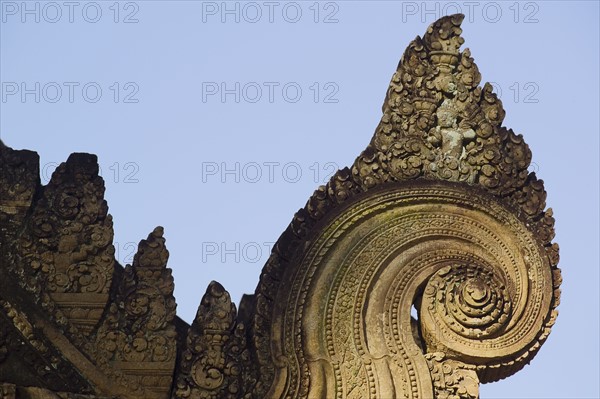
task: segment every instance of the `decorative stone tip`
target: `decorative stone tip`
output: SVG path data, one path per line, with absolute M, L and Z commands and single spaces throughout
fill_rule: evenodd
M 455 15 L 446 16 L 431 24 L 428 28 L 423 38 L 425 43 L 430 50 L 438 53 L 437 61 L 441 62 L 444 61 L 451 62 L 455 65 L 458 61 L 458 55 L 460 46 L 464 43 L 464 39 L 460 36 L 462 32 L 460 26 L 464 18 L 464 14 L 453 14 Z
M 163 227 L 158 226 L 149 234 L 147 239 L 140 241 L 137 252 L 134 258 L 134 267 L 165 268 L 168 260 L 169 253 L 165 246 L 164 231 Z
M 84 178 L 96 177 L 99 173 L 99 168 L 97 156 L 95 154 L 83 153 L 73 153 L 67 158 L 66 164 L 68 169 L 76 174 L 82 174 Z
M 218 282 L 213 280 L 209 284 L 207 289 L 207 293 L 214 297 L 220 297 L 227 293 L 227 292 L 223 286 Z
M 150 235 L 149 238 L 151 236 L 155 238 L 162 238 L 164 234 L 164 228 L 161 226 L 157 226 Z

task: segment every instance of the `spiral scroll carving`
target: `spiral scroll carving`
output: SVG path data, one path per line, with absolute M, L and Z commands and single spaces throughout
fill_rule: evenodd
M 546 209 L 544 183 L 527 170 L 532 156 L 522 136 L 501 125 L 506 113 L 489 83 L 479 87 L 481 76 L 469 49 L 460 52 L 463 15 L 442 17 L 409 44 L 391 81 L 383 107 L 383 115 L 371 141 L 351 167 L 338 171 L 326 185 L 318 188 L 303 209 L 299 210 L 276 244 L 257 288 L 250 333 L 259 368 L 259 380 L 253 392 L 258 397 L 414 398 L 447 397 L 473 397 L 472 381 L 491 382 L 511 375 L 528 363 L 548 336 L 557 315 L 561 282 L 552 209 Z M 435 379 L 434 370 L 449 368 L 469 378 L 468 388 L 454 384 L 452 374 L 437 373 L 447 386 Z M 418 308 L 419 321 L 410 318 L 411 306 Z
M 425 290 L 423 306 L 427 312 L 436 314 L 446 327 L 455 333 L 467 338 L 485 339 L 493 336 L 505 327 L 511 313 L 511 303 L 504 278 L 480 266 L 475 266 L 467 264 L 458 264 L 440 269 L 429 281 Z
M 409 44 L 392 78 L 383 106 L 383 115 L 370 143 L 350 167 L 337 171 L 327 184 L 318 188 L 280 236 L 262 273 L 255 294 L 244 297 L 238 309 L 223 286 L 211 282 L 191 327 L 175 316 L 174 286 L 162 227 L 157 227 L 140 245 L 132 265 L 122 268 L 114 258 L 113 229 L 95 156 L 76 153 L 58 167 L 49 184 L 43 188 L 35 174 L 40 162 L 35 154 L 11 150 L 0 142 L 0 172 L 0 270 L 9 283 L 0 294 L 0 372 L 10 378 L 0 382 L 0 394 L 34 380 L 46 388 L 97 394 L 93 398 L 197 398 L 476 399 L 479 385 L 510 376 L 530 362 L 548 336 L 558 314 L 561 278 L 552 209 L 547 209 L 544 182 L 528 169 L 532 154 L 522 136 L 501 125 L 506 111 L 488 83 L 480 87 L 481 75 L 468 48 L 461 51 L 462 14 L 440 18 Z M 28 373 L 13 372 L 14 365 Z
M 278 318 L 273 321 L 272 345 L 282 365 L 268 397 L 394 398 L 399 397 L 428 398 L 433 396 L 427 360 L 428 353 L 444 353 L 448 361 L 462 364 L 482 381 L 491 381 L 512 374 L 529 361 L 543 339 L 544 327 L 551 319 L 549 312 L 553 283 L 547 256 L 524 221 L 513 213 L 511 206 L 495 199 L 482 190 L 443 182 L 437 183 L 423 181 L 410 187 L 394 184 L 377 191 L 376 195 L 360 195 L 328 220 L 310 240 L 311 246 L 294 260 L 298 267 L 281 278 L 292 288 L 276 296 Z M 411 320 L 410 307 L 420 302 L 419 327 Z

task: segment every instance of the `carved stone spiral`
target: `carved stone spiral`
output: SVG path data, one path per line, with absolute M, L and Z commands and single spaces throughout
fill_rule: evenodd
M 522 219 L 512 211 L 511 206 L 476 188 L 467 188 L 451 183 L 420 181 L 410 186 L 392 184 L 369 195 L 357 196 L 324 222 L 317 235 L 308 239 L 310 245 L 292 261 L 293 266 L 281 277 L 289 289 L 277 294 L 272 342 L 279 368 L 267 397 L 398 398 L 428 398 L 438 394 L 439 386 L 431 386 L 430 373 L 450 367 L 474 380 L 491 381 L 514 373 L 530 360 L 539 347 L 550 319 L 552 288 L 551 268 L 545 251 Z M 410 317 L 413 304 L 419 306 L 419 328 Z M 457 392 L 467 388 L 456 386 Z
M 157 228 L 141 243 L 132 263 L 122 270 L 114 257 L 113 230 L 95 155 L 74 154 L 56 169 L 47 187 L 39 184 L 37 154 L 10 149 L 0 144 L 0 175 L 0 268 L 7 293 L 0 291 L 0 348 L 0 375 L 8 370 L 15 382 L 50 381 L 49 388 L 85 396 L 158 399 L 167 397 L 196 399 L 305 398 L 366 399 L 477 399 L 479 383 L 507 377 L 529 363 L 549 334 L 558 312 L 561 278 L 552 209 L 547 209 L 544 182 L 528 171 L 532 154 L 522 136 L 503 126 L 504 110 L 490 83 L 480 86 L 481 75 L 468 48 L 461 52 L 463 14 L 442 17 L 409 44 L 393 76 L 384 102 L 382 118 L 370 143 L 350 167 L 338 170 L 327 184 L 319 187 L 277 240 L 253 296 L 244 296 L 238 312 L 224 288 L 213 281 L 203 298 L 192 326 L 185 332 L 185 322 L 175 319 L 174 287 L 162 228 Z M 22 358 L 32 375 L 20 376 Z M 17 360 L 17 373 L 2 365 Z M 24 310 L 33 309 L 31 323 Z M 0 398 L 6 385 L 0 380 Z
M 483 267 L 466 264 L 459 264 L 442 268 L 430 279 L 425 289 L 423 303 L 424 311 L 436 314 L 447 327 L 454 332 L 464 337 L 481 339 L 492 337 L 506 326 L 511 310 L 511 304 L 504 278 Z

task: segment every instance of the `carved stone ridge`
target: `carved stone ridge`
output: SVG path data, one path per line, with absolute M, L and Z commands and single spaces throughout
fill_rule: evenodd
M 57 168 L 47 186 L 40 185 L 38 155 L 30 151 L 17 151 L 0 144 L 0 399 L 31 398 L 183 398 L 187 399 L 258 398 L 352 398 L 477 399 L 479 385 L 515 374 L 531 361 L 547 338 L 559 312 L 561 278 L 552 209 L 546 207 L 545 185 L 529 168 L 532 155 L 522 136 L 501 125 L 506 113 L 489 83 L 481 84 L 481 76 L 469 49 L 462 50 L 462 14 L 440 18 L 408 45 L 391 80 L 382 109 L 382 117 L 369 144 L 350 167 L 337 171 L 327 184 L 318 188 L 279 238 L 262 271 L 254 295 L 245 296 L 238 309 L 220 283 L 210 283 L 191 326 L 177 317 L 174 287 L 163 228 L 158 226 L 140 243 L 132 264 L 122 267 L 114 257 L 113 228 L 95 155 L 75 153 Z

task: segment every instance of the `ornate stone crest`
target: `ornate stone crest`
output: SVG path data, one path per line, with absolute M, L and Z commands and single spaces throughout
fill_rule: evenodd
M 0 145 L 0 221 L 2 290 L 0 296 L 0 391 L 2 397 L 133 398 L 478 398 L 478 384 L 509 377 L 530 362 L 548 336 L 557 316 L 561 279 L 551 209 L 546 209 L 544 183 L 528 170 L 532 155 L 522 136 L 502 126 L 505 113 L 490 84 L 480 86 L 481 76 L 469 50 L 460 51 L 462 14 L 440 19 L 409 44 L 393 76 L 383 106 L 383 116 L 370 143 L 351 166 L 338 171 L 326 185 L 318 188 L 281 236 L 262 272 L 254 295 L 245 296 L 238 310 L 223 287 L 214 281 L 207 289 L 191 327 L 176 317 L 173 285 L 162 228 L 155 229 L 141 244 L 132 264 L 123 268 L 114 258 L 112 223 L 94 155 L 74 154 L 56 170 L 48 186 L 40 186 L 37 154 Z

